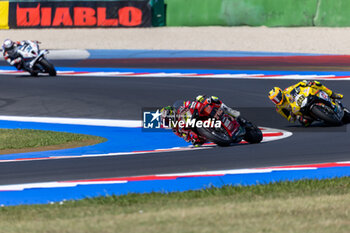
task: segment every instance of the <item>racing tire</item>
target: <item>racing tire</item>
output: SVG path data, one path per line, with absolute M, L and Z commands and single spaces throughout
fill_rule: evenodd
M 30 75 L 34 77 L 37 77 L 38 76 L 38 72 L 33 71 L 29 73 L 31 74 Z
M 202 128 L 197 128 L 198 133 L 203 137 L 212 142 L 218 145 L 223 147 L 228 146 L 233 142 L 231 137 L 229 135 L 224 128 L 221 128 L 221 132 L 215 129 L 211 128 L 200 127 Z M 224 133 L 225 132 L 227 133 Z
M 251 144 L 254 144 L 259 143 L 263 140 L 263 136 L 262 132 L 258 127 L 254 126 L 250 127 L 247 127 L 245 128 L 246 132 L 243 138 L 245 141 Z
M 344 115 L 342 119 L 342 122 L 345 124 L 349 124 L 350 122 L 350 111 L 348 109 L 344 108 Z
M 342 119 L 339 119 L 335 114 L 331 108 L 325 105 L 312 105 L 310 109 L 311 113 L 318 118 L 324 121 L 324 123 L 329 124 L 327 125 L 337 126 L 342 125 Z
M 44 58 L 42 59 L 37 63 L 41 63 L 40 64 L 50 76 L 56 76 L 57 73 L 54 66 L 50 63 Z

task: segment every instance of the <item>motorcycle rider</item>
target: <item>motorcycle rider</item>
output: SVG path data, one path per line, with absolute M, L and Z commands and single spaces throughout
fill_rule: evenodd
M 300 123 L 304 126 L 309 126 L 313 120 L 309 118 L 303 116 L 298 112 L 294 112 L 291 103 L 294 102 L 294 92 L 303 87 L 311 87 L 325 92 L 333 99 L 342 99 L 343 95 L 332 91 L 317 81 L 308 81 L 304 80 L 283 90 L 278 87 L 274 87 L 269 93 L 268 97 L 276 106 L 276 111 L 290 122 L 295 122 L 295 120 L 299 120 Z
M 21 45 L 21 42 L 17 41 L 13 41 L 9 39 L 5 39 L 2 45 L 4 59 L 12 66 L 15 66 L 18 70 L 22 69 L 22 59 L 17 52 L 17 47 Z
M 186 112 L 190 109 L 192 105 L 195 107 L 197 102 L 204 103 L 205 101 L 209 104 L 220 104 L 221 106 L 228 114 L 237 119 L 237 118 L 241 119 L 240 116 L 240 112 L 236 110 L 232 109 L 224 104 L 218 97 L 213 96 L 207 97 L 204 95 L 197 96 L 195 101 L 179 101 L 175 102 L 173 106 L 168 106 L 161 109 L 161 119 L 168 127 L 172 128 L 172 131 L 178 136 L 182 138 L 187 142 L 191 142 L 195 146 L 199 146 L 208 141 L 189 128 L 180 128 L 178 123 L 176 127 L 170 124 L 173 122 L 182 120 L 186 120 Z M 238 137 L 244 134 L 244 129 L 237 124 L 237 128 L 236 130 L 235 137 Z M 196 108 L 195 112 L 201 109 Z
M 22 60 L 22 58 L 18 53 L 17 51 L 18 47 L 23 45 L 26 43 L 28 43 L 28 40 L 18 41 L 13 41 L 10 39 L 5 39 L 2 45 L 4 59 L 12 66 L 14 66 L 19 70 L 23 69 L 26 70 L 25 64 Z M 34 41 L 39 44 L 40 42 L 38 41 Z M 28 71 L 30 72 L 29 68 Z

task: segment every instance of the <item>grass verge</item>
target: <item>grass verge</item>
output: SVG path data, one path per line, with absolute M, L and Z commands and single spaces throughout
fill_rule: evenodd
M 121 196 L 102 197 L 77 201 L 68 201 L 60 204 L 5 207 L 0 208 L 0 231 L 9 233 L 14 232 L 73 232 L 77 233 L 112 232 L 153 232 L 157 233 L 170 232 L 250 232 L 350 232 L 350 177 L 325 180 L 303 180 L 295 182 L 284 182 L 272 184 L 246 187 L 232 187 L 214 188 L 197 191 L 191 191 L 180 193 L 161 194 L 157 193 L 145 194 L 132 194 Z
M 100 137 L 88 135 L 69 133 L 50 131 L 39 130 L 23 129 L 0 129 L 0 154 L 22 153 L 27 152 L 38 151 L 53 150 L 71 148 L 83 146 L 91 145 L 99 143 L 106 141 L 106 139 Z

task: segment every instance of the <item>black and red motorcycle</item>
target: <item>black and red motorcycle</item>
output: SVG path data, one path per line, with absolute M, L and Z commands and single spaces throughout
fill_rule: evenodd
M 234 143 L 238 143 L 244 140 L 249 143 L 259 143 L 263 140 L 263 135 L 260 129 L 256 125 L 240 116 L 236 118 L 229 114 L 228 110 L 223 103 L 215 103 L 206 101 L 200 102 L 194 101 L 189 108 L 188 107 L 182 117 L 186 121 L 190 123 L 185 126 L 188 127 L 199 136 L 203 138 L 205 141 L 209 141 L 221 146 L 228 146 Z

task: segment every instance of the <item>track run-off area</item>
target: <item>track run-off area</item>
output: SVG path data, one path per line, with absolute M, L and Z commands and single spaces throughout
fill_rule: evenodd
M 276 114 L 266 94 L 273 86 L 284 88 L 304 79 L 317 79 L 331 89 L 344 95 L 343 105 L 350 106 L 349 73 L 345 65 L 339 68 L 340 64 L 327 62 L 326 56 L 291 54 L 259 54 L 255 56 L 250 53 L 237 56 L 230 55 L 225 60 L 214 56 L 192 58 L 192 67 L 187 55 L 149 65 L 150 59 L 115 57 L 104 59 L 98 57 L 82 60 L 74 60 L 69 67 L 66 61 L 52 60 L 58 71 L 58 77 L 41 76 L 34 78 L 5 66 L 0 66 L 0 121 L 3 128 L 29 128 L 82 133 L 106 137 L 109 141 L 96 145 L 59 151 L 35 152 L 0 156 L 0 204 L 9 205 L 44 203 L 102 195 L 125 194 L 130 192 L 179 191 L 204 188 L 213 185 L 218 187 L 227 184 L 239 184 L 248 185 L 275 181 L 308 178 L 323 178 L 350 175 L 349 125 L 340 127 L 325 127 L 318 125 L 306 128 L 289 123 Z M 144 132 L 141 128 L 142 108 L 169 106 L 178 99 L 189 100 L 200 94 L 219 96 L 224 103 L 241 111 L 244 116 L 263 128 L 265 142 L 258 144 L 241 144 L 223 148 L 210 145 L 194 149 L 170 132 Z M 306 60 L 307 56 L 310 61 L 307 66 L 302 66 Z M 262 69 L 256 62 L 267 65 Z M 238 69 L 240 64 L 247 64 L 242 68 Z M 213 67 L 204 66 L 209 62 Z M 94 61 L 97 67 L 91 68 Z M 298 56 L 302 58 L 298 64 Z

